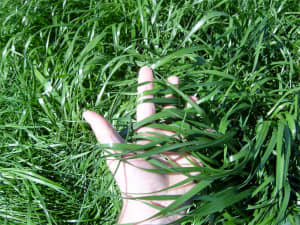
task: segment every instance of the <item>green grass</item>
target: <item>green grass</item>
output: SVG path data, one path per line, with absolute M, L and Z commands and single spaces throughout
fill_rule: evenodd
M 196 170 L 202 173 L 194 179 L 200 180 L 194 191 L 177 199 L 169 209 L 190 198 L 194 199 L 188 215 L 181 220 L 181 224 L 222 224 L 226 225 L 243 224 L 287 224 L 295 225 L 300 223 L 300 182 L 299 178 L 300 128 L 299 112 L 300 76 L 300 31 L 299 6 L 295 0 L 271 1 L 264 0 L 228 1 L 214 0 L 210 1 L 108 0 L 104 1 L 50 0 L 2 0 L 0 6 L 0 224 L 115 224 L 121 206 L 120 195 L 106 166 L 102 147 L 98 145 L 91 131 L 80 115 L 86 109 L 91 109 L 105 116 L 129 142 L 135 138 L 131 136 L 140 124 L 135 124 L 137 69 L 144 65 L 151 65 L 158 81 L 156 102 L 159 108 L 162 104 L 161 98 L 165 91 L 173 91 L 176 97 L 172 101 L 178 105 L 179 110 L 163 112 L 158 118 L 171 118 L 172 123 L 165 125 L 152 124 L 152 126 L 168 126 L 184 136 L 187 141 L 180 141 L 173 147 L 173 151 L 188 151 L 201 160 L 205 166 Z M 164 80 L 171 75 L 178 75 L 182 82 L 180 89 L 164 87 Z M 140 156 L 145 158 L 155 153 L 168 150 L 168 146 L 162 138 L 160 147 L 150 146 L 146 154 Z M 182 108 L 189 96 L 196 93 L 200 101 L 187 111 Z M 214 129 L 213 133 L 206 132 L 207 128 Z

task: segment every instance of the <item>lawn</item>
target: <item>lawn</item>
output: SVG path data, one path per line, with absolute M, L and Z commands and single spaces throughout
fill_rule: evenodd
M 153 69 L 156 81 L 154 101 L 159 109 L 167 102 L 161 97 L 168 92 L 175 93 L 170 102 L 178 106 L 177 110 L 162 111 L 153 126 L 167 126 L 183 137 L 172 151 L 188 152 L 202 161 L 204 167 L 189 168 L 181 172 L 197 171 L 198 190 L 175 201 L 192 199 L 187 216 L 180 220 L 180 224 L 213 224 L 236 225 L 276 224 L 295 225 L 300 224 L 300 102 L 300 8 L 296 0 L 273 1 L 269 0 L 180 0 L 89 0 L 1 0 L 0 5 L 0 218 L 0 224 L 95 224 L 108 225 L 115 224 L 121 208 L 120 194 L 106 165 L 103 146 L 99 145 L 88 125 L 82 118 L 82 113 L 87 109 L 93 110 L 106 117 L 129 143 L 135 139 L 134 130 L 143 123 L 135 124 L 137 73 L 141 66 L 148 65 Z M 161 146 L 150 146 L 142 157 L 147 158 L 156 151 L 164 152 L 169 144 L 157 138 Z M 179 88 L 165 86 L 165 79 L 171 75 L 177 75 L 182 82 Z M 188 110 L 183 107 L 194 92 L 200 100 Z

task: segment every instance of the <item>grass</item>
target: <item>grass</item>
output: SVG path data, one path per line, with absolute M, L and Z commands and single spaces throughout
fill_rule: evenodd
M 152 126 L 167 126 L 185 137 L 186 141 L 178 141 L 172 151 L 188 151 L 203 162 L 204 168 L 192 168 L 202 173 L 194 179 L 200 180 L 193 192 L 179 198 L 167 209 L 175 208 L 187 199 L 193 198 L 188 215 L 181 220 L 181 224 L 286 224 L 299 225 L 300 201 L 299 171 L 300 133 L 299 107 L 300 79 L 299 5 L 293 0 L 278 1 L 258 0 L 234 1 L 209 1 L 109 0 L 105 1 L 49 0 L 5 0 L 0 2 L 0 134 L 0 224 L 115 224 L 121 206 L 120 195 L 106 166 L 102 147 L 98 145 L 91 131 L 80 115 L 86 109 L 91 109 L 105 116 L 129 142 L 136 137 L 131 136 L 140 124 L 135 124 L 137 69 L 144 65 L 151 65 L 158 81 L 156 91 L 158 98 L 154 99 L 159 108 L 163 102 L 161 98 L 166 90 L 176 94 L 173 100 L 180 108 L 176 111 L 165 111 L 158 118 L 171 119 L 171 123 L 166 125 L 152 124 Z M 164 80 L 171 75 L 179 76 L 182 84 L 179 89 L 165 87 Z M 147 158 L 158 151 L 162 152 L 169 149 L 162 138 L 161 147 L 149 146 L 147 154 L 139 156 Z M 181 108 L 195 92 L 200 100 L 188 111 Z M 208 127 L 215 132 L 207 132 Z

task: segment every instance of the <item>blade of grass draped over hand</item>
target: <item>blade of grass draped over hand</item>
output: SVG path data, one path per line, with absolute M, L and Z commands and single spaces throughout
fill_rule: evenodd
M 194 211 L 191 215 L 192 216 L 204 216 L 209 215 L 216 212 L 221 211 L 225 208 L 233 204 L 246 198 L 250 195 L 253 190 L 251 189 L 246 190 L 241 192 L 237 190 L 231 189 L 229 189 L 216 194 L 215 197 L 210 198 L 208 202 L 201 207 Z
M 177 207 L 181 205 L 188 200 L 198 193 L 200 191 L 203 189 L 204 189 L 214 181 L 200 181 L 199 183 L 194 186 L 191 190 L 184 195 L 183 195 L 178 198 L 172 203 L 167 207 L 163 209 L 158 213 L 154 215 L 150 218 L 146 218 L 145 220 L 151 219 L 164 214 L 171 211 Z

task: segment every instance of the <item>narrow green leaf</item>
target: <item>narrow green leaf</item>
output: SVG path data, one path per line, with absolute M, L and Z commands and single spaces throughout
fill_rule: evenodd
M 193 187 L 193 188 L 183 195 L 182 195 L 176 200 L 167 207 L 163 209 L 158 213 L 149 218 L 148 217 L 145 221 L 165 214 L 173 210 L 183 204 L 194 196 L 201 191 L 209 186 L 213 181 L 203 180 L 205 181 L 201 181 Z
M 175 52 L 171 54 L 160 59 L 153 64 L 151 66 L 152 69 L 157 69 L 162 66 L 166 64 L 172 60 L 173 60 L 180 57 L 188 56 L 188 55 L 193 53 L 202 49 L 202 47 L 193 47 L 189 48 L 186 48 L 178 50 Z
M 0 168 L 0 172 L 5 175 L 8 176 L 16 176 L 20 178 L 26 179 L 32 182 L 38 183 L 42 185 L 46 186 L 55 190 L 65 195 L 67 195 L 67 193 L 65 189 L 59 184 L 44 177 L 37 174 L 33 172 L 19 169 L 15 168 Z
M 229 15 L 223 12 L 213 11 L 214 12 L 209 12 L 205 15 L 195 24 L 191 30 L 186 36 L 184 39 L 183 43 L 182 41 L 182 46 L 189 40 L 191 36 L 195 33 L 206 23 L 211 19 L 215 17 L 225 16 Z
M 258 60 L 260 53 L 261 49 L 263 48 L 262 44 L 263 38 L 265 34 L 265 33 L 266 32 L 262 31 L 259 38 L 257 45 L 256 43 L 255 56 L 254 61 L 252 69 L 252 73 L 253 72 L 255 71 L 257 66 Z
M 250 195 L 253 190 L 251 188 L 241 192 L 235 189 L 231 188 L 217 194 L 217 195 L 213 201 L 207 203 L 203 206 L 193 211 L 194 212 L 190 215 L 201 217 L 199 216 L 203 216 L 222 211 L 224 209 L 244 199 Z
M 255 153 L 254 157 L 256 158 L 257 157 L 262 146 L 267 136 L 271 123 L 271 121 L 264 121 L 262 125 L 260 126 L 259 127 L 260 131 L 259 132 L 256 136 Z
M 286 212 L 290 198 L 291 188 L 289 183 L 287 182 L 286 181 L 284 188 L 284 196 L 283 201 L 279 203 L 279 211 L 278 215 L 276 219 L 277 223 L 283 222 L 281 221 L 283 220 L 286 213 Z
M 284 156 L 284 145 L 283 147 L 284 130 L 285 124 L 281 121 L 279 121 L 278 128 L 277 142 L 276 149 L 276 189 L 278 193 L 283 187 L 284 183 L 284 163 L 285 165 Z
M 233 80 L 236 78 L 232 75 L 227 74 L 224 72 L 219 71 L 215 70 L 201 70 L 201 73 L 212 75 L 216 75 L 215 76 L 228 79 Z
M 89 42 L 81 52 L 79 56 L 80 57 L 77 57 L 76 63 L 79 63 L 83 58 L 83 57 L 96 47 L 100 40 L 103 39 L 103 38 L 106 34 L 107 33 L 103 31 L 102 33 L 94 37 L 94 39 Z

